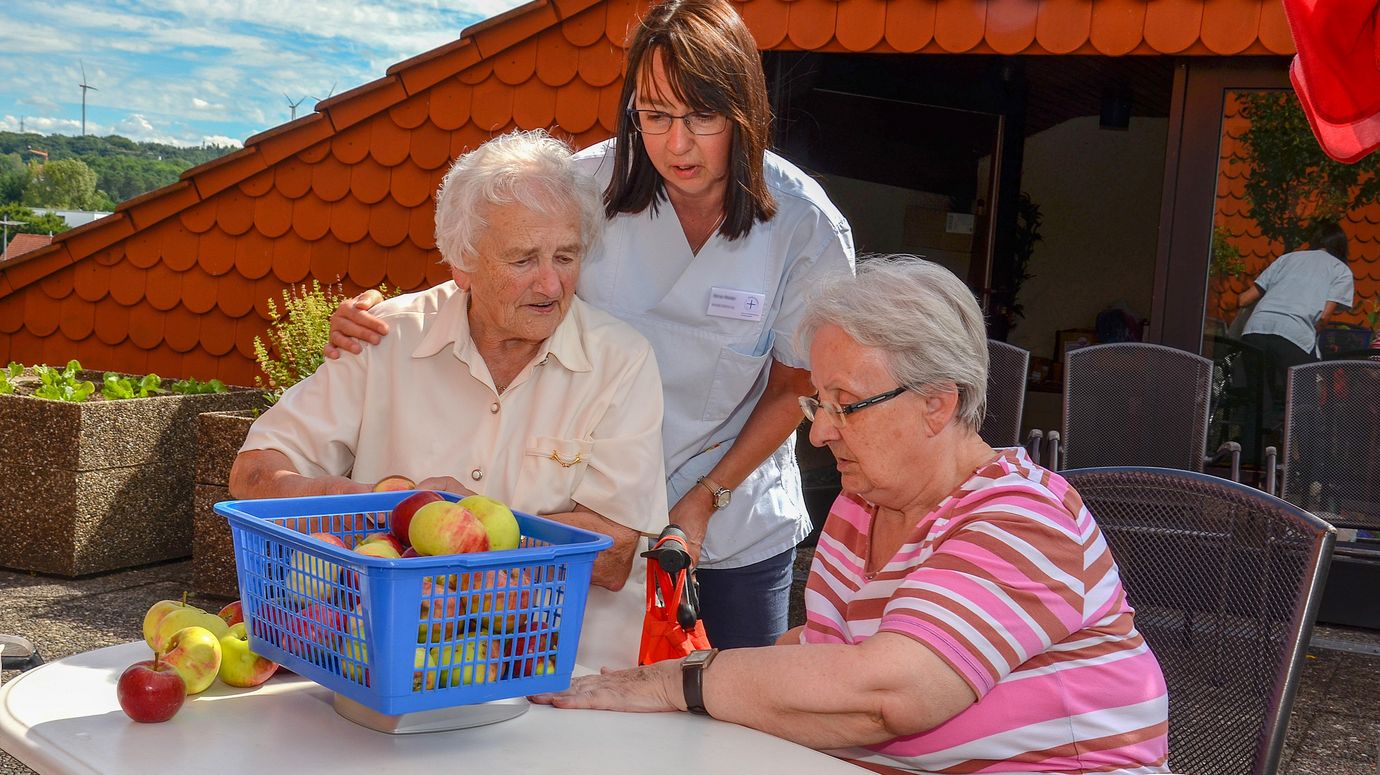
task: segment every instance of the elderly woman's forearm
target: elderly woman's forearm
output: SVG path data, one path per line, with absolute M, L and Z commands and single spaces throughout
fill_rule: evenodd
M 275 450 L 247 450 L 237 455 L 230 473 L 228 487 L 232 496 L 239 499 L 253 499 L 277 497 L 301 497 L 319 495 L 366 492 L 369 488 L 345 477 L 335 476 L 312 478 L 303 476 L 295 470 L 285 455 Z
M 736 650 L 722 653 L 705 675 L 705 705 L 714 717 L 755 728 L 809 747 L 824 749 L 872 744 L 925 731 L 950 719 L 977 699 L 961 678 L 925 647 L 901 636 L 881 634 L 860 645 L 808 645 Z
M 571 512 L 547 514 L 543 517 L 565 524 L 609 536 L 614 542 L 612 546 L 596 555 L 593 566 L 591 583 L 615 591 L 621 590 L 628 580 L 639 537 L 638 532 L 589 510 L 577 510 Z

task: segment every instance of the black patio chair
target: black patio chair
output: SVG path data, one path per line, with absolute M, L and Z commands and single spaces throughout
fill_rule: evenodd
M 1109 545 L 1135 616 L 1135 623 L 1159 661 L 1169 690 L 1169 768 L 1175 772 L 1221 775 L 1274 775 L 1278 764 L 1299 677 L 1335 538 L 1335 529 L 1313 515 L 1257 489 L 1200 473 L 1160 468 L 1125 467 L 1073 470 L 1062 472 L 1094 516 Z
M 1020 444 L 1020 433 L 1023 405 L 1028 375 L 1029 351 L 1003 342 L 988 339 L 989 365 L 986 412 L 979 434 L 991 447 L 1010 447 Z
M 1380 615 L 1380 599 L 1368 593 L 1358 597 L 1346 593 L 1350 588 L 1371 589 L 1380 572 L 1380 459 L 1375 452 L 1380 446 L 1380 362 L 1368 360 L 1334 360 L 1294 367 L 1288 370 L 1282 448 L 1277 464 L 1275 448 L 1266 448 L 1267 492 L 1275 489 L 1275 472 L 1280 472 L 1279 497 L 1313 513 L 1341 529 L 1332 571 L 1333 585 L 1325 594 L 1319 618 L 1326 622 L 1371 627 Z
M 1222 444 L 1214 455 L 1205 455 L 1213 368 L 1212 361 L 1195 354 L 1155 344 L 1124 342 L 1083 347 L 1068 353 L 1065 371 L 1061 457 L 1051 456 L 1051 468 L 1075 468 L 1115 465 L 1157 466 L 1202 472 L 1205 466 L 1230 456 L 1232 481 L 1240 481 L 1240 445 L 1232 440 Z

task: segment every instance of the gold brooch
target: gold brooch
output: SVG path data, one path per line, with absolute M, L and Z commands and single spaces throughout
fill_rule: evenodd
M 583 462 L 582 454 L 577 452 L 573 459 L 567 461 L 560 456 L 554 448 L 549 457 L 549 459 L 557 463 L 564 468 L 569 468 Z

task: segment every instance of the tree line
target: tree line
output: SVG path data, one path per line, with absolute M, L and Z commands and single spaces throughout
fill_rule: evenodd
M 138 142 L 116 135 L 104 137 L 89 136 L 43 135 L 32 133 L 0 132 L 0 219 L 25 222 L 25 226 L 9 227 L 11 239 L 16 233 L 55 233 L 68 228 L 60 217 L 35 215 L 33 208 L 111 211 L 118 203 L 175 182 L 183 171 L 236 150 L 231 146 L 180 147 L 156 143 Z

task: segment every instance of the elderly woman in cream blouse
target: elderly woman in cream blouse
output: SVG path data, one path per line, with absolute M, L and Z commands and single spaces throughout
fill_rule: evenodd
M 634 666 L 645 600 L 638 542 L 641 532 L 655 533 L 668 520 L 661 439 L 662 389 L 650 344 L 629 326 L 573 296 L 583 259 L 602 221 L 596 182 L 576 169 L 567 146 L 539 131 L 502 135 L 456 160 L 437 194 L 436 243 L 454 281 L 390 300 L 374 309 L 395 332 L 377 346 L 330 361 L 289 391 L 255 423 L 233 467 L 229 489 L 238 499 L 366 492 L 387 474 L 405 474 L 422 488 L 493 496 L 517 509 L 609 535 L 615 542 L 596 561 L 579 655 L 582 665 Z

